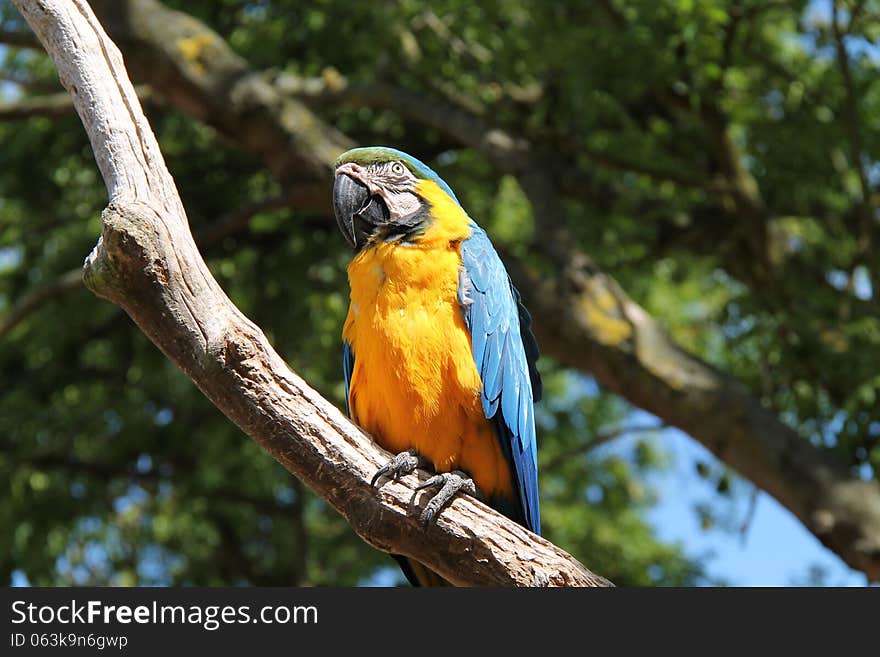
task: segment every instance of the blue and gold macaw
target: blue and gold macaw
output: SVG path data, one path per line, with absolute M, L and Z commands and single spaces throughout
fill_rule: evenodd
M 423 510 L 422 520 L 428 523 L 459 490 L 473 494 L 534 532 L 540 533 L 535 426 L 532 404 L 541 398 L 541 382 L 535 365 L 539 352 L 530 328 L 531 319 L 486 233 L 467 214 L 448 185 L 428 166 L 404 152 L 382 146 L 349 150 L 335 162 L 334 209 L 341 231 L 355 253 L 348 270 L 351 291 L 350 306 L 344 329 L 343 361 L 349 416 L 396 456 L 375 474 L 373 485 L 383 476 L 398 477 L 426 465 L 437 473 L 419 487 L 439 489 Z M 403 570 L 413 584 L 440 585 L 446 582 L 420 563 L 400 558 Z

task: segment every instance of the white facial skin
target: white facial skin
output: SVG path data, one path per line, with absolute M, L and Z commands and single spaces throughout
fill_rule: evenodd
M 407 167 L 400 162 L 388 162 L 364 165 L 353 163 L 346 163 L 339 166 L 336 170 L 336 175 L 345 174 L 359 181 L 367 187 L 371 195 L 379 195 L 385 203 L 392 219 L 400 219 L 420 210 L 421 203 L 414 190 L 417 180 Z

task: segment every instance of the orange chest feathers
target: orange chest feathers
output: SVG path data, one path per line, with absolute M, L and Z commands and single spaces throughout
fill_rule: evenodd
M 417 244 L 380 243 L 363 250 L 353 260 L 348 269 L 351 292 L 351 302 L 343 333 L 356 355 L 349 388 L 349 402 L 352 418 L 393 454 L 414 448 L 439 471 L 458 469 L 468 472 L 484 495 L 512 496 L 510 469 L 501 452 L 491 423 L 485 418 L 480 400 L 481 380 L 473 358 L 470 339 L 458 301 L 458 284 L 461 265 L 459 242 L 470 234 L 466 217 L 462 211 L 460 221 L 435 222 Z

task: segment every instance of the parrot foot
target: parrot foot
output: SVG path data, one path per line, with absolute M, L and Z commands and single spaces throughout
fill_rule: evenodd
M 375 473 L 370 483 L 371 486 L 375 486 L 377 481 L 382 477 L 385 476 L 395 480 L 404 475 L 409 474 L 415 471 L 422 461 L 418 454 L 413 448 L 407 451 L 399 453 Z
M 415 488 L 417 491 L 429 488 L 439 488 L 439 490 L 426 505 L 421 514 L 420 519 L 425 526 L 429 525 L 435 517 L 452 499 L 458 492 L 465 492 L 475 497 L 479 496 L 476 485 L 471 477 L 459 470 L 437 474 Z

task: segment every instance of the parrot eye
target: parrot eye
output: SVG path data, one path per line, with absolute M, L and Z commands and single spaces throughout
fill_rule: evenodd
M 405 169 L 403 165 L 399 162 L 394 162 L 391 167 L 391 172 L 396 175 L 401 176 L 405 173 Z

